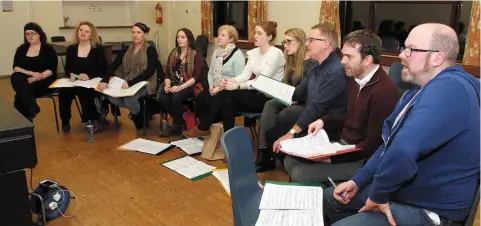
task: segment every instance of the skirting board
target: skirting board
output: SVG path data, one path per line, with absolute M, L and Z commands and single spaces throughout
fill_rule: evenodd
M 3 79 L 10 78 L 11 75 L 0 75 L 0 79 Z

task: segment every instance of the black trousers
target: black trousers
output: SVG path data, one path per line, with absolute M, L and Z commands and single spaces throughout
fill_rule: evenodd
M 34 117 L 40 110 L 39 106 L 37 105 L 36 98 L 40 97 L 49 93 L 49 86 L 55 81 L 54 77 L 39 81 L 34 82 L 29 84 L 27 79 L 31 76 L 18 72 L 14 72 L 11 76 L 11 85 L 15 92 L 15 96 L 14 105 L 17 110 L 24 116 L 29 119 Z
M 228 91 L 222 91 L 211 97 L 209 90 L 205 89 L 197 95 L 195 99 L 197 116 L 199 119 L 200 123 L 198 126 L 199 129 L 204 131 L 209 130 L 212 124 L 218 121 L 221 121 L 221 115 L 222 105 L 223 99 Z
M 60 116 L 63 125 L 68 125 L 71 117 L 71 109 L 72 101 L 75 97 L 76 94 L 79 98 L 82 111 L 82 122 L 86 122 L 90 120 L 99 120 L 100 116 L 95 105 L 94 98 L 99 96 L 98 92 L 94 90 L 81 87 L 73 87 L 71 88 L 60 88 L 59 95 L 59 106 Z
M 235 117 L 238 112 L 261 113 L 264 107 L 264 104 L 271 99 L 261 93 L 254 90 L 235 90 L 226 92 L 225 96 L 222 100 L 222 119 L 224 130 L 225 132 L 234 127 L 235 123 Z
M 167 113 L 171 115 L 176 126 L 185 126 L 185 122 L 183 118 L 183 103 L 190 98 L 194 97 L 194 91 L 192 87 L 189 87 L 180 91 L 176 93 L 166 93 L 163 87 L 158 87 L 162 89 L 160 93 L 158 98 L 160 103 L 161 109 L 161 113 Z

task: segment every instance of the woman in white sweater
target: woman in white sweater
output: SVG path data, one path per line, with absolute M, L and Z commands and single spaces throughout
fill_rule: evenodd
M 205 89 L 195 98 L 196 108 L 196 112 L 200 121 L 199 125 L 188 131 L 183 132 L 186 137 L 197 137 L 210 135 L 210 127 L 219 117 L 222 106 L 223 96 L 227 91 L 221 89 L 220 85 L 223 79 L 229 79 L 234 77 L 243 71 L 245 64 L 245 58 L 242 52 L 236 45 L 238 38 L 238 33 L 235 27 L 228 25 L 224 25 L 218 28 L 218 32 L 217 43 L 219 47 L 214 52 L 212 56 L 208 74 L 209 90 Z
M 235 117 L 238 112 L 243 112 L 258 113 L 262 112 L 264 105 L 270 98 L 259 92 L 252 89 L 251 85 L 254 79 L 261 75 L 283 82 L 285 59 L 282 51 L 274 46 L 273 43 L 276 37 L 276 32 L 277 22 L 268 21 L 259 23 L 255 28 L 254 43 L 258 47 L 247 52 L 248 57 L 248 61 L 242 73 L 231 79 L 224 80 L 221 85 L 221 89 L 232 90 L 223 98 L 222 109 L 222 119 L 224 132 L 234 127 Z

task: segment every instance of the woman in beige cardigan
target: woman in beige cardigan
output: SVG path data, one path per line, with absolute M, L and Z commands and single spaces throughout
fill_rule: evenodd
M 110 102 L 118 106 L 125 107 L 130 110 L 130 117 L 133 121 L 137 129 L 143 129 L 143 114 L 140 100 L 139 99 L 155 93 L 157 85 L 156 70 L 158 63 L 158 56 L 155 47 L 149 45 L 146 41 L 146 36 L 151 29 L 142 23 L 136 23 L 132 28 L 132 36 L 133 42 L 120 53 L 117 56 L 115 60 L 108 70 L 106 75 L 100 84 L 100 89 L 107 88 L 109 80 L 113 75 L 125 80 L 125 81 L 121 88 L 125 89 L 130 87 L 141 81 L 148 81 L 148 84 L 137 92 L 134 96 L 117 98 L 109 97 Z

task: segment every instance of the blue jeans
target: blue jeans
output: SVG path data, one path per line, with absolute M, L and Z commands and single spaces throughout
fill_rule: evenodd
M 364 205 L 368 197 L 371 185 L 368 185 L 358 192 L 356 195 L 349 203 L 345 205 L 339 202 L 334 198 L 333 193 L 334 188 L 330 187 L 324 190 L 323 199 L 323 205 L 325 218 L 327 218 L 332 224 L 332 226 L 378 226 L 389 225 L 385 214 L 378 212 L 369 212 L 357 213 Z M 434 226 L 433 221 L 428 216 L 423 209 L 413 206 L 401 204 L 393 202 L 389 202 L 390 209 L 397 226 Z
M 139 114 L 141 110 L 141 106 L 139 100 L 140 99 L 145 97 L 148 96 L 147 88 L 143 87 L 133 96 L 114 98 L 116 97 L 109 97 L 109 101 L 116 106 L 128 108 L 130 112 L 134 115 L 135 115 Z

